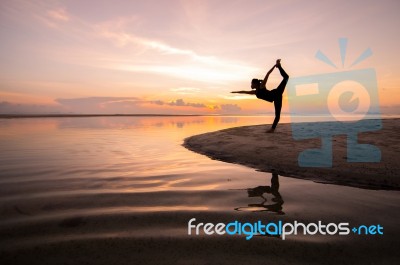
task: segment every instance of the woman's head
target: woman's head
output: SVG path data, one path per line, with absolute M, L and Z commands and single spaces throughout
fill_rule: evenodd
M 257 79 L 252 79 L 251 86 L 252 89 L 256 89 L 260 88 L 261 80 Z

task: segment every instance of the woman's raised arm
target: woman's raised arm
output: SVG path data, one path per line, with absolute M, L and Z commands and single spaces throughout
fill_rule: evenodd
M 257 92 L 254 90 L 250 90 L 252 91 L 233 91 L 230 93 L 234 93 L 247 94 L 254 94 Z
M 267 73 L 264 79 L 261 83 L 261 86 L 264 87 L 265 87 L 270 74 L 271 74 L 274 69 L 276 66 L 275 64 Z

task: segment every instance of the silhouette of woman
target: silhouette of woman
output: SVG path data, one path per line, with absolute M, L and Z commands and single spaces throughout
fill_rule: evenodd
M 266 132 L 273 133 L 280 119 L 280 115 L 282 107 L 282 96 L 289 78 L 288 74 L 284 70 L 281 66 L 280 59 L 278 59 L 275 64 L 267 73 L 264 79 L 265 80 L 253 79 L 251 83 L 251 88 L 254 90 L 248 91 L 232 91 L 231 93 L 251 94 L 255 94 L 257 98 L 265 100 L 269 102 L 274 102 L 275 114 L 275 118 L 271 128 Z M 266 89 L 266 84 L 270 74 L 274 69 L 275 67 L 278 68 L 283 79 L 279 85 L 276 89 L 270 90 Z
M 283 208 L 284 201 L 279 191 L 279 177 L 277 173 L 272 173 L 271 184 L 270 186 L 259 186 L 252 188 L 247 188 L 248 197 L 260 197 L 264 200 L 260 203 L 254 203 L 248 204 L 248 207 L 238 207 L 234 209 L 237 211 L 242 211 L 248 208 L 254 208 L 253 212 L 274 212 L 280 215 L 284 215 Z M 267 204 L 267 198 L 263 194 L 272 194 L 273 196 L 272 200 L 273 204 Z

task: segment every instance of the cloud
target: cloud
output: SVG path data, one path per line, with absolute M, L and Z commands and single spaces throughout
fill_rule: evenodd
M 190 36 L 178 35 L 176 27 L 181 18 L 185 20 L 185 16 L 179 17 L 182 13 L 174 9 L 177 14 L 170 18 L 174 27 L 170 28 L 166 25 L 170 20 L 163 16 L 157 16 L 154 21 L 154 12 L 160 11 L 164 16 L 163 8 L 154 8 L 152 12 L 144 14 L 138 11 L 147 4 L 141 3 L 120 4 L 121 14 L 117 16 L 107 16 L 107 22 L 99 13 L 99 18 L 95 20 L 82 16 L 82 12 L 76 12 L 72 5 L 68 5 L 69 9 L 60 5 L 57 1 L 40 5 L 36 5 L 27 0 L 27 5 L 20 16 L 32 16 L 46 26 L 44 29 L 33 24 L 38 36 L 47 36 L 51 41 L 34 43 L 33 48 L 44 57 L 50 57 L 50 61 L 56 61 L 66 63 L 65 65 L 77 65 L 85 67 L 130 72 L 136 75 L 146 73 L 170 81 L 169 77 L 173 76 L 175 80 L 186 79 L 211 83 L 224 83 L 246 79 L 259 69 L 244 61 L 235 59 L 220 52 L 212 46 L 205 48 L 206 46 L 197 44 L 196 34 L 189 30 Z M 123 12 L 122 6 L 132 6 L 134 12 Z M 153 23 L 158 22 L 165 22 L 155 27 Z M 182 95 L 185 91 L 176 91 Z M 164 7 L 171 7 L 171 3 Z M 175 82 L 174 87 L 179 83 Z M 47 27 L 51 27 L 50 32 Z M 196 91 L 186 91 L 188 93 Z
M 58 29 L 66 23 L 71 21 L 72 19 L 70 15 L 68 13 L 65 8 L 61 7 L 52 7 L 52 8 L 45 10 L 41 10 L 35 13 L 37 14 L 34 16 L 47 26 L 53 29 Z
M 162 105 L 166 104 L 162 101 L 160 100 L 156 100 L 154 101 L 150 101 L 150 103 L 158 105 Z
M 1 103 L 0 101 L 0 114 L 50 114 L 69 113 L 66 109 L 59 105 L 53 105 L 31 104 L 24 104 L 14 103 L 6 101 L 2 101 Z
M 188 106 L 198 108 L 206 108 L 206 105 L 201 103 L 187 103 L 182 99 L 177 99 L 177 100 L 167 103 L 168 105 L 173 106 Z
M 70 113 L 77 114 L 159 114 L 163 113 L 174 114 L 203 114 L 211 111 L 223 113 L 237 113 L 241 111 L 241 107 L 236 104 L 208 105 L 198 102 L 187 102 L 182 98 L 171 101 L 155 100 L 148 100 L 136 97 L 86 97 L 82 98 L 63 98 L 55 99 L 55 104 L 24 104 L 14 103 L 6 101 L 0 102 L 0 114 L 66 114 Z
M 172 110 L 171 107 L 183 107 L 206 108 L 206 105 L 202 103 L 194 103 L 186 102 L 182 99 L 178 99 L 173 101 L 167 102 L 160 100 L 151 100 L 151 101 L 136 97 L 87 97 L 84 98 L 56 99 L 56 102 L 76 113 L 151 113 Z M 152 107 L 151 105 L 156 105 L 160 107 L 165 106 L 161 109 Z
M 60 98 L 55 101 L 63 105 L 74 106 L 84 104 L 94 104 L 94 105 L 98 104 L 102 104 L 114 102 L 131 100 L 132 101 L 136 101 L 140 99 L 136 97 L 87 97 L 83 98 L 74 98 L 66 99 Z
M 176 99 L 178 100 L 169 103 L 169 105 L 174 106 L 185 106 L 185 104 L 183 100 L 184 99 Z
M 214 56 L 209 56 L 201 55 L 192 50 L 175 47 L 166 43 L 166 42 L 145 37 L 134 34 L 129 32 L 129 28 L 133 22 L 137 24 L 139 19 L 135 18 L 118 18 L 118 19 L 109 21 L 99 24 L 94 27 L 98 35 L 110 40 L 115 43 L 116 43 L 121 47 L 131 45 L 140 45 L 146 48 L 154 50 L 159 52 L 163 54 L 176 55 L 180 55 L 187 56 L 195 61 L 212 64 L 219 63 L 224 63 L 219 59 Z
M 137 97 L 86 97 L 82 98 L 73 98 L 65 99 L 61 98 L 56 100 L 56 102 L 67 108 L 72 112 L 77 113 L 136 113 L 136 112 L 141 113 L 147 108 L 140 106 L 147 102 Z
M 197 108 L 206 108 L 206 105 L 205 105 L 201 103 L 186 103 L 186 106 L 189 106 Z
M 255 96 L 253 95 L 242 95 L 233 94 L 229 95 L 219 95 L 219 97 L 227 100 L 240 100 L 251 99 L 255 99 Z
M 177 99 L 177 100 L 169 102 L 165 102 L 161 100 L 149 101 L 149 103 L 157 105 L 161 105 L 174 106 L 180 107 L 187 106 L 197 108 L 204 108 L 208 107 L 204 104 L 202 103 L 188 103 L 186 102 L 182 99 Z
M 199 92 L 200 90 L 199 88 L 187 87 L 177 87 L 179 88 L 174 88 L 170 89 L 170 91 L 178 94 L 194 94 Z
M 171 65 L 171 63 L 165 64 L 150 64 L 128 63 L 120 62 L 122 63 L 116 63 L 103 67 L 122 71 L 137 72 L 143 72 L 152 73 L 160 75 L 166 75 L 184 79 L 199 81 L 207 83 L 213 82 L 216 83 L 225 83 L 228 81 L 237 81 L 247 79 L 255 70 L 249 67 L 245 68 L 232 63 L 220 67 L 217 65 L 206 65 L 191 63 L 176 65 Z
M 217 82 L 236 81 L 245 78 L 257 70 L 257 69 L 241 62 L 229 60 L 213 55 L 201 54 L 194 50 L 181 47 L 172 40 L 168 38 L 162 39 L 146 36 L 134 29 L 142 22 L 134 16 L 133 18 L 119 18 L 98 24 L 91 27 L 96 35 L 100 38 L 109 41 L 119 48 L 123 48 L 133 54 L 137 59 L 131 61 L 126 59 L 114 60 L 100 64 L 97 62 L 94 66 L 132 72 L 142 72 L 153 73 L 159 75 L 165 75 L 194 80 L 208 82 Z M 156 58 L 153 64 L 148 58 Z
M 219 106 L 221 107 L 220 108 L 223 113 L 236 113 L 241 111 L 241 107 L 240 107 L 236 104 L 223 104 Z
M 63 21 L 69 21 L 70 19 L 70 18 L 65 9 L 61 8 L 56 9 L 47 11 L 47 13 L 48 17 L 54 20 Z

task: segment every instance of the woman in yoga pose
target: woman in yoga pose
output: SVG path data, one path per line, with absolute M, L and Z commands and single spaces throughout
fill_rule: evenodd
M 275 64 L 267 73 L 264 79 L 265 80 L 253 79 L 251 83 L 251 88 L 254 90 L 248 91 L 234 91 L 230 93 L 253 94 L 255 94 L 257 98 L 265 100 L 269 102 L 274 102 L 275 112 L 275 118 L 271 128 L 266 132 L 273 133 L 280 119 L 280 115 L 282 106 L 282 95 L 284 91 L 289 78 L 288 74 L 285 72 L 281 66 L 280 59 L 278 59 Z M 282 75 L 283 79 L 279 85 L 276 89 L 270 90 L 266 89 L 266 85 L 269 75 L 273 71 L 275 67 L 279 69 L 281 75 Z

